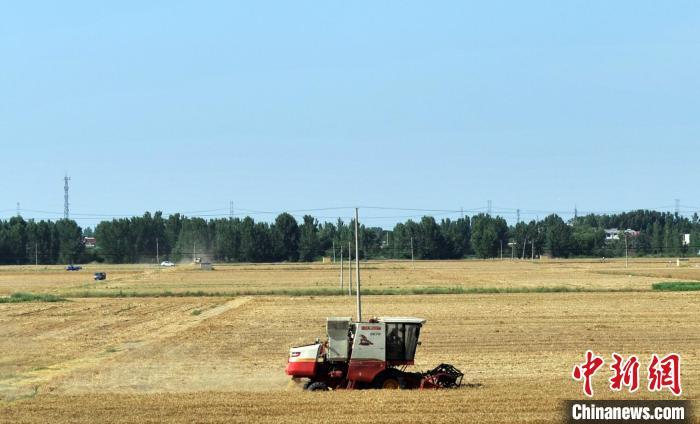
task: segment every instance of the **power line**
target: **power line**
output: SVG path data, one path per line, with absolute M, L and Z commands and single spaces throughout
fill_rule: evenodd
M 220 208 L 180 212 L 167 212 L 155 211 L 167 216 L 177 214 L 193 217 L 210 218 L 239 217 L 261 215 L 273 215 L 285 212 L 300 218 L 304 216 L 293 214 L 301 212 L 328 211 L 337 210 L 351 212 L 338 215 L 327 215 L 315 216 L 315 218 L 334 220 L 338 218 L 352 220 L 351 207 L 335 207 L 296 209 L 284 211 L 265 211 L 253 209 L 237 208 L 241 213 L 233 213 L 230 204 L 226 215 L 227 208 Z M 364 206 L 360 208 L 375 210 L 419 212 L 415 214 L 393 214 L 370 216 L 363 217 L 367 220 L 393 220 L 419 218 L 427 215 L 435 217 L 462 217 L 464 212 L 475 213 L 490 209 L 488 207 L 449 209 L 439 209 L 373 206 Z M 548 210 L 526 209 L 499 207 L 495 209 L 491 203 L 490 212 L 502 216 L 514 216 L 518 223 L 522 215 L 536 216 L 554 214 L 562 216 L 580 216 L 584 214 L 605 215 L 631 213 L 641 210 L 653 212 L 665 212 L 660 209 L 670 209 L 671 205 L 651 208 L 640 208 L 625 210 L 591 211 L 580 212 L 575 206 L 574 211 L 562 210 Z M 139 217 L 143 214 L 112 214 L 71 212 L 68 208 L 68 215 L 64 207 L 63 217 L 72 216 L 82 220 L 99 220 Z M 60 216 L 62 212 L 23 208 L 21 212 Z M 699 207 L 678 204 L 678 212 L 694 212 L 700 209 Z M 9 212 L 13 209 L 7 209 L 0 212 Z M 71 178 L 66 176 L 66 182 Z

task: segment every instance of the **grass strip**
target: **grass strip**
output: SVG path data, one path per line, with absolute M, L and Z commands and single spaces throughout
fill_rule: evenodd
M 35 294 L 23 292 L 12 293 L 9 297 L 0 297 L 0 303 L 10 303 L 33 302 L 57 302 L 66 301 L 67 299 L 50 294 Z
M 700 282 L 660 282 L 652 284 L 652 290 L 657 291 L 700 291 Z

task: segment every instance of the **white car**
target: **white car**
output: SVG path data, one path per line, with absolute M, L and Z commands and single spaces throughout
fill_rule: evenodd
M 160 266 L 167 267 L 172 267 L 176 265 L 173 262 L 169 261 L 164 261 L 162 262 L 161 262 Z

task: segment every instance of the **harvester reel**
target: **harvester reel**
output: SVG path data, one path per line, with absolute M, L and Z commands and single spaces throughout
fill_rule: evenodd
M 442 363 L 432 370 L 423 373 L 423 381 L 420 387 L 449 388 L 457 388 L 461 385 L 464 374 L 453 366 L 452 365 Z

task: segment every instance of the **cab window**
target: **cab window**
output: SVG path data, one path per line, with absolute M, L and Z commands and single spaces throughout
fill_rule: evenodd
M 420 328 L 420 324 L 394 323 L 386 323 L 386 360 L 411 361 L 414 359 Z

